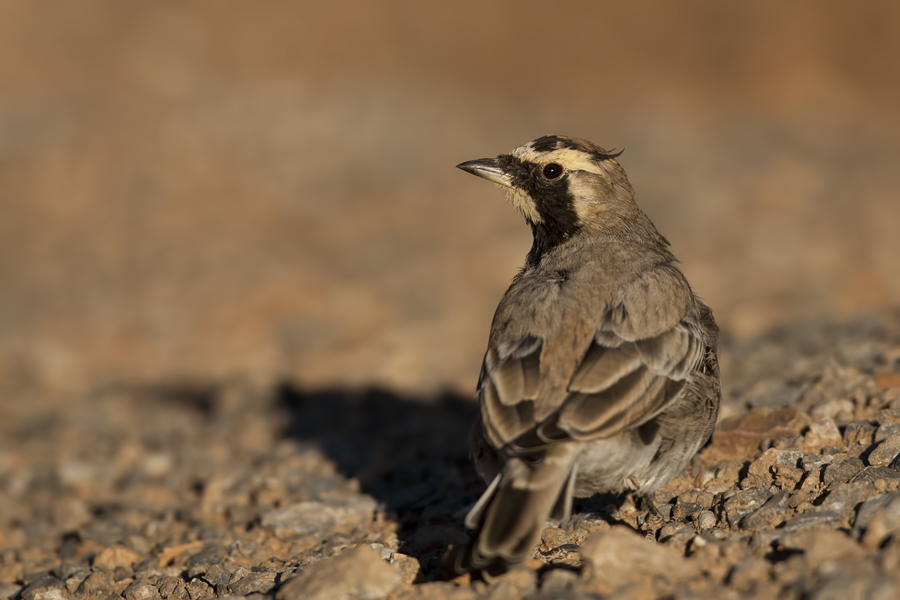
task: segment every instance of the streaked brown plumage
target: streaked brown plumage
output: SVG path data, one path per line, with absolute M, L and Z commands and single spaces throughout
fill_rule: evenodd
M 523 268 L 514 279 L 495 312 L 478 386 L 481 413 L 472 433 L 473 457 L 489 488 L 466 517 L 466 525 L 477 530 L 458 567 L 462 569 L 501 568 L 529 557 L 547 521 L 569 516 L 572 497 L 630 490 L 645 497 L 678 474 L 711 434 L 717 417 L 720 397 L 717 345 L 718 330 L 710 309 L 695 296 L 668 248 L 668 243 L 634 201 L 632 188 L 614 155 L 585 140 L 547 135 L 497 158 L 464 162 L 459 168 L 504 186 L 510 199 L 532 227 L 534 241 Z

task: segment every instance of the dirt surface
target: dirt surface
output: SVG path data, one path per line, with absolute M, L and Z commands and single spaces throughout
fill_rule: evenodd
M 293 598 L 896 597 L 900 559 L 900 234 L 900 76 L 900 9 L 892 1 L 824 8 L 818 3 L 723 5 L 702 2 L 546 3 L 325 3 L 20 3 L 0 7 L 0 598 L 132 600 L 242 596 Z M 577 135 L 618 150 L 642 206 L 669 239 L 693 287 L 713 308 L 723 331 L 722 370 L 726 397 L 719 431 L 685 474 L 657 496 L 667 519 L 651 522 L 625 497 L 582 501 L 577 518 L 545 532 L 533 561 L 496 580 L 447 579 L 440 564 L 449 547 L 466 542 L 463 514 L 483 488 L 468 460 L 465 438 L 476 408 L 471 397 L 493 309 L 529 247 L 529 231 L 495 188 L 452 168 L 464 160 L 495 155 L 548 132 Z

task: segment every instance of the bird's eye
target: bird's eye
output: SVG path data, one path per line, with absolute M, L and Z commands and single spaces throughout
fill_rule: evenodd
M 563 172 L 563 168 L 559 164 L 555 163 L 548 163 L 543 169 L 543 175 L 548 179 L 554 179 L 559 177 Z

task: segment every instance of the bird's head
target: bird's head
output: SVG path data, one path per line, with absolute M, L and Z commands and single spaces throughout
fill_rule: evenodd
M 616 158 L 620 153 L 612 153 L 586 140 L 561 136 L 543 136 L 496 158 L 473 160 L 459 164 L 458 168 L 503 186 L 511 203 L 519 209 L 532 227 L 539 254 L 579 234 L 597 233 L 624 234 L 639 221 L 642 229 L 648 221 L 634 201 L 633 190 Z

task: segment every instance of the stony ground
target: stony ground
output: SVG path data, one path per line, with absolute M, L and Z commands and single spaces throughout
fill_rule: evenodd
M 655 497 L 666 520 L 650 522 L 628 497 L 580 500 L 576 517 L 544 531 L 532 561 L 495 579 L 450 578 L 441 563 L 449 548 L 466 542 L 463 514 L 483 488 L 468 461 L 464 438 L 476 408 L 471 399 L 451 395 L 429 398 L 400 396 L 383 389 L 308 391 L 288 382 L 223 381 L 197 385 L 97 389 L 91 397 L 73 398 L 57 410 L 22 420 L 2 423 L 0 462 L 0 597 L 24 599 L 191 599 L 237 596 L 264 598 L 644 598 L 894 598 L 900 590 L 900 311 L 887 311 L 841 324 L 806 323 L 726 347 L 722 353 L 727 395 L 719 430 L 686 472 Z

